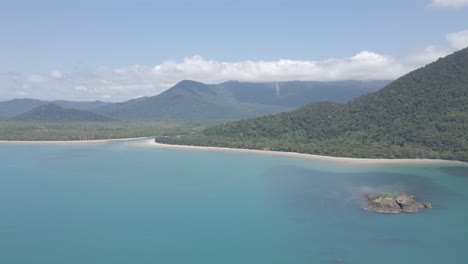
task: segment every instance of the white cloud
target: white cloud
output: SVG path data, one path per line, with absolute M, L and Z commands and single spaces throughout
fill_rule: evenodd
M 89 90 L 86 86 L 80 85 L 76 85 L 78 86 L 74 86 L 74 88 L 76 91 L 83 92 L 88 92 Z
M 19 73 L 6 73 L 3 78 L 9 78 L 10 82 L 9 88 L 0 90 L 0 98 L 12 98 L 18 96 L 17 91 L 21 91 L 21 95 L 41 99 L 98 100 L 122 101 L 142 96 L 157 95 L 182 80 L 189 79 L 207 83 L 218 83 L 231 80 L 254 82 L 267 82 L 297 80 L 329 81 L 350 79 L 359 80 L 394 79 L 448 54 L 458 49 L 468 46 L 468 30 L 450 33 L 446 37 L 447 43 L 446 47 L 433 45 L 413 51 L 407 56 L 398 58 L 370 51 L 363 51 L 351 56 L 343 58 L 331 58 L 323 60 L 296 60 L 284 59 L 267 61 L 261 60 L 257 61 L 249 60 L 231 62 L 206 59 L 198 55 L 186 58 L 180 61 L 169 60 L 154 66 L 134 65 L 118 68 L 99 67 L 93 70 L 69 72 L 65 73 L 55 70 L 46 74 L 25 76 Z
M 413 53 L 408 56 L 407 60 L 408 64 L 417 66 L 420 65 L 424 65 L 434 61 L 451 53 L 450 49 L 432 45 L 421 50 L 413 52 Z
M 48 78 L 44 76 L 35 74 L 36 75 L 33 75 L 29 76 L 28 80 L 33 83 L 43 83 L 48 81 Z
M 272 61 L 255 61 L 249 60 L 233 62 L 220 61 L 204 58 L 198 55 L 186 58 L 181 61 L 169 60 L 152 67 L 140 65 L 132 65 L 127 67 L 117 68 L 99 67 L 95 70 L 63 73 L 59 71 L 55 71 L 42 75 L 32 75 L 26 78 L 16 75 L 14 83 L 15 89 L 19 89 L 19 84 L 24 84 L 21 89 L 27 96 L 42 99 L 59 99 L 82 100 L 95 100 L 100 98 L 113 101 L 120 101 L 143 96 L 157 95 L 182 80 L 189 79 L 209 83 L 218 83 L 231 80 L 258 82 L 266 82 L 296 80 L 311 80 L 324 81 L 354 79 L 359 80 L 390 79 L 396 78 L 412 69 L 392 57 L 368 51 L 364 51 L 347 58 L 332 58 L 320 61 L 310 60 L 295 60 L 283 59 Z
M 438 8 L 461 8 L 467 6 L 468 6 L 468 0 L 432 0 L 431 5 L 432 6 Z
M 23 91 L 19 90 L 21 91 L 17 91 L 16 94 L 21 97 L 23 97 L 27 95 L 27 93 Z
M 408 57 L 407 55 L 406 64 L 408 65 L 421 66 L 427 64 L 456 51 L 464 48 L 468 47 L 468 29 L 463 31 L 448 33 L 445 37 L 447 41 L 448 47 L 444 47 L 432 45 L 426 47 L 426 48 L 412 52 Z
M 168 85 L 172 85 L 179 80 L 184 79 L 192 79 L 210 83 L 215 83 L 229 80 L 250 81 L 256 82 L 263 81 L 310 80 L 316 80 L 320 81 L 354 79 L 362 80 L 375 79 L 390 79 L 400 75 L 409 69 L 399 63 L 391 57 L 367 51 L 363 51 L 351 57 L 347 58 L 337 59 L 333 58 L 321 61 L 305 60 L 293 60 L 283 59 L 275 61 L 256 61 L 222 62 L 214 60 L 206 60 L 200 56 L 196 56 L 185 58 L 182 62 L 168 61 L 154 67 L 154 74 L 159 81 Z
M 57 70 L 53 71 L 49 74 L 50 76 L 51 77 L 57 79 L 59 79 L 63 77 L 63 73 L 59 71 L 55 71 Z
M 446 36 L 446 38 L 448 42 L 451 47 L 452 48 L 457 50 L 462 49 L 468 47 L 468 30 L 463 30 L 465 31 L 455 32 L 451 33 Z

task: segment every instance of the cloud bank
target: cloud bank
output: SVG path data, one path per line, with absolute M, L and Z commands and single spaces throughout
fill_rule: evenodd
M 446 36 L 446 38 L 452 48 L 456 50 L 462 49 L 467 47 L 468 45 L 468 30 L 465 30 L 463 31 L 451 33 Z
M 231 80 L 254 82 L 264 82 L 298 80 L 313 80 L 322 81 L 345 80 L 349 79 L 360 80 L 394 79 L 412 69 L 393 58 L 389 56 L 367 51 L 363 51 L 355 55 L 347 58 L 332 58 L 320 61 L 282 59 L 274 61 L 253 61 L 249 60 L 234 62 L 226 62 L 203 58 L 198 55 L 186 58 L 181 61 L 169 60 L 152 67 L 140 65 L 134 65 L 117 69 L 102 67 L 90 71 L 65 73 L 55 70 L 46 74 L 36 74 L 28 76 L 22 76 L 18 74 L 12 74 L 15 95 L 9 97 L 64 98 L 76 100 L 86 100 L 93 99 L 119 101 L 141 96 L 158 94 L 182 80 L 187 79 L 199 81 L 206 83 L 218 83 Z
M 143 96 L 157 95 L 182 80 L 187 79 L 208 83 L 218 83 L 231 80 L 254 82 L 267 82 L 297 80 L 331 81 L 340 80 L 364 80 L 395 79 L 415 69 L 457 50 L 468 46 L 468 30 L 447 34 L 447 47 L 429 46 L 413 52 L 402 58 L 397 58 L 387 55 L 369 51 L 363 51 L 349 57 L 320 60 L 295 60 L 283 59 L 272 61 L 253 61 L 249 60 L 233 62 L 226 62 L 204 58 L 198 55 L 186 58 L 181 61 L 169 60 L 154 66 L 135 65 L 119 68 L 100 67 L 96 69 L 87 71 L 63 72 L 55 70 L 45 74 L 36 74 L 25 76 L 19 73 L 9 73 L 0 75 L 0 79 L 6 79 L 7 85 L 1 85 L 7 89 L 0 89 L 0 98 L 13 98 L 24 97 L 44 99 L 93 100 L 121 101 Z
M 431 3 L 432 8 L 433 7 L 440 8 L 462 8 L 468 6 L 468 0 L 433 0 Z

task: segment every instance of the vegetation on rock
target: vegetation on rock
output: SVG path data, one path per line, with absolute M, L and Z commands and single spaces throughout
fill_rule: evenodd
M 414 213 L 426 208 L 432 208 L 432 204 L 428 203 L 421 203 L 416 201 L 415 197 L 404 193 L 400 193 L 393 196 L 386 194 L 370 194 L 366 195 L 368 206 L 364 209 L 371 211 L 381 213 Z

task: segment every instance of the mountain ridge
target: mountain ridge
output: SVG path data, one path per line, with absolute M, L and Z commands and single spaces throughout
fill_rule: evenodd
M 52 103 L 56 105 L 60 106 L 64 108 L 70 108 L 80 110 L 90 110 L 94 108 L 99 107 L 110 104 L 112 104 L 108 102 L 96 101 L 77 101 L 61 100 L 47 101 L 35 99 L 27 98 L 23 98 L 19 99 L 14 99 L 6 101 L 0 102 L 0 117 L 7 119 L 28 111 L 41 105 Z
M 226 82 L 219 84 L 206 84 L 190 80 L 183 80 L 161 94 L 143 99 L 138 102 L 126 102 L 100 107 L 92 111 L 102 115 L 121 120 L 171 121 L 189 121 L 193 122 L 206 121 L 227 121 L 259 116 L 287 111 L 299 107 L 308 102 L 322 101 L 327 95 L 336 101 L 345 101 L 366 93 L 377 90 L 383 86 L 388 81 L 373 81 L 369 82 L 357 81 L 323 82 L 308 82 L 304 81 L 269 83 Z M 280 95 L 277 94 L 277 84 L 288 87 Z M 335 91 L 340 89 L 341 93 Z
M 9 121 L 22 122 L 62 122 L 66 123 L 71 122 L 105 122 L 112 121 L 112 119 L 107 117 L 101 116 L 92 112 L 84 110 L 70 109 L 64 108 L 55 104 L 51 103 L 47 103 L 39 106 L 31 110 L 21 114 L 9 119 Z
M 275 82 L 262 82 L 254 83 L 248 82 L 230 81 L 218 84 L 206 84 L 191 80 L 183 80 L 160 94 L 132 99 L 124 102 L 114 103 L 97 101 L 91 102 L 78 102 L 62 100 L 46 101 L 31 99 L 15 99 L 8 101 L 0 102 L 0 119 L 6 120 L 44 104 L 52 103 L 65 108 L 90 111 L 111 118 L 126 121 L 150 122 L 154 121 L 192 123 L 216 123 L 266 115 L 293 110 L 310 102 L 329 100 L 337 102 L 342 102 L 352 99 L 359 95 L 377 90 L 384 86 L 389 81 L 355 81 L 351 80 L 331 82 L 299 81 Z

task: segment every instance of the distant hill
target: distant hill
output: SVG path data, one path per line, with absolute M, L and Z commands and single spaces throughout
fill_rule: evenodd
M 66 109 L 54 104 L 48 103 L 39 106 L 27 112 L 18 115 L 14 117 L 9 119 L 9 121 L 30 122 L 102 122 L 111 121 L 113 120 L 107 117 L 101 116 L 95 113 L 83 110 L 71 109 Z
M 45 102 L 39 100 L 31 99 L 16 99 L 12 100 L 3 102 L 0 102 L 0 117 L 8 118 L 28 111 L 39 106 L 44 104 Z
M 69 109 L 86 110 L 115 119 L 130 121 L 159 121 L 182 122 L 220 122 L 260 116 L 293 110 L 308 103 L 322 101 L 345 102 L 363 94 L 378 90 L 386 85 L 390 81 L 347 81 L 325 82 L 300 81 L 261 83 L 253 83 L 232 81 L 219 84 L 205 84 L 187 80 L 181 82 L 157 96 L 136 98 L 122 103 L 113 103 L 97 101 L 91 102 L 78 102 L 61 100 L 55 101 L 44 101 L 32 99 L 16 99 L 0 103 L 0 120 L 13 117 L 31 110 L 39 106 L 51 103 Z
M 117 119 L 128 120 L 173 121 L 223 121 L 240 119 L 259 116 L 287 111 L 297 108 L 311 102 L 326 100 L 345 102 L 363 94 L 378 90 L 389 81 L 371 81 L 367 82 L 355 81 L 327 82 L 301 82 L 303 81 L 272 83 L 246 83 L 233 81 L 224 83 L 207 85 L 199 82 L 184 80 L 159 95 L 105 106 L 94 109 L 94 112 Z
M 31 110 L 41 105 L 52 103 L 56 105 L 60 106 L 64 108 L 71 108 L 79 110 L 90 110 L 99 107 L 111 104 L 112 103 L 98 101 L 90 102 L 78 102 L 62 100 L 54 101 L 44 101 L 33 99 L 14 99 L 9 101 L 0 102 L 0 118 L 6 119 L 7 118 L 12 117 Z
M 66 108 L 81 110 L 91 110 L 100 107 L 113 104 L 113 103 L 108 102 L 96 101 L 87 101 L 83 102 L 77 101 L 55 100 L 57 101 L 53 101 L 49 102 L 52 103 L 61 107 Z
M 202 145 L 276 150 L 349 157 L 386 158 L 430 158 L 453 159 L 468 161 L 468 48 L 467 48 L 412 72 L 398 79 L 379 91 L 363 96 L 345 104 L 326 102 L 311 104 L 294 111 L 286 113 L 220 125 L 191 136 L 180 138 L 159 138 L 160 142 L 179 144 Z
M 380 80 L 374 81 L 361 81 L 350 80 L 346 81 L 331 81 L 327 82 L 311 81 L 297 81 L 277 82 L 255 83 L 231 81 L 219 84 L 218 89 L 223 90 L 237 101 L 245 103 L 276 105 L 293 108 L 297 108 L 314 102 L 329 101 L 343 103 L 365 94 L 379 90 L 391 82 L 389 81 Z
M 142 99 L 137 101 L 133 100 L 131 101 L 98 108 L 95 111 L 100 114 L 114 118 L 124 120 L 140 120 L 163 121 L 206 121 L 229 120 L 240 119 L 246 117 L 257 116 L 289 110 L 289 108 L 278 106 L 243 103 L 237 101 L 214 86 L 192 81 L 182 81 L 175 86 L 159 95 Z

